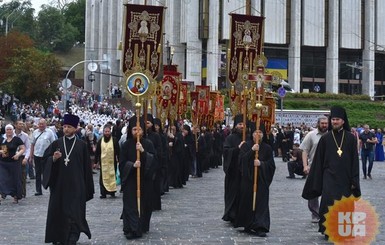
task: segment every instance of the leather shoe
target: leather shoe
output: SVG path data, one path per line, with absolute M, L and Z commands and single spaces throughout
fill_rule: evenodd
M 257 231 L 255 232 L 256 236 L 261 237 L 266 237 L 266 235 L 267 237 L 266 232 L 262 231 Z
M 39 192 L 38 192 L 33 195 L 37 196 L 41 196 L 43 194 Z

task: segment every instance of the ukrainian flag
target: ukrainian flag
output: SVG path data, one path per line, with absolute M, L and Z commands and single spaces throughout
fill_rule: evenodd
M 269 57 L 268 62 L 266 68 L 266 73 L 273 75 L 276 74 L 278 75 L 279 72 L 279 74 L 283 80 L 288 80 L 288 61 L 285 59 L 270 59 Z

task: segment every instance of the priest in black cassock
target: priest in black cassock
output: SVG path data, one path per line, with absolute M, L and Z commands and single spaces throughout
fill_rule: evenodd
M 67 113 L 64 117 L 63 130 L 64 136 L 53 142 L 45 152 L 44 157 L 46 163 L 43 178 L 43 184 L 44 188 L 50 188 L 50 197 L 47 217 L 45 243 L 64 244 L 76 244 L 79 238 L 81 232 L 85 233 L 90 240 L 91 234 L 86 218 L 86 201 L 93 199 L 94 189 L 94 185 L 90 157 L 88 153 L 87 145 L 84 141 L 77 139 L 75 135 L 79 120 L 79 117 Z
M 252 135 L 253 140 L 249 140 L 241 146 L 240 153 L 240 158 L 241 178 L 239 194 L 239 206 L 236 218 L 234 224 L 235 227 L 244 227 L 246 232 L 262 237 L 265 237 L 270 228 L 269 197 L 269 187 L 273 179 L 276 168 L 273 155 L 273 150 L 268 143 L 267 135 L 263 125 L 261 125 L 260 130 L 255 130 Z M 253 195 L 254 173 L 255 166 L 257 169 L 257 186 L 255 210 L 253 212 Z M 254 159 L 258 150 L 258 160 Z M 257 136 L 259 136 L 259 143 L 257 140 Z
M 326 227 L 322 224 L 325 222 L 325 215 L 328 211 L 328 206 L 333 205 L 335 200 L 340 200 L 343 196 L 348 197 L 352 195 L 359 197 L 361 196 L 359 177 L 359 159 L 357 149 L 357 144 L 356 137 L 351 133 L 348 120 L 345 109 L 338 106 L 331 107 L 329 127 L 331 127 L 328 133 L 322 136 L 318 144 L 308 177 L 303 190 L 302 197 L 308 200 L 321 196 L 321 200 L 319 212 L 320 216 L 319 226 L 319 230 L 323 235 Z M 326 234 L 324 238 L 328 238 Z
M 232 133 L 227 137 L 226 137 L 223 148 L 223 157 L 224 161 L 223 165 L 223 169 L 225 173 L 225 190 L 224 194 L 225 208 L 224 214 L 222 218 L 225 222 L 226 221 L 234 222 L 238 209 L 238 197 L 240 182 L 239 154 L 241 145 L 245 143 L 242 139 L 242 132 L 244 125 L 243 121 L 243 117 L 240 113 L 234 117 L 234 124 Z
M 143 132 L 144 124 L 142 119 L 141 122 L 141 126 L 137 127 L 136 122 L 136 115 L 129 120 L 129 125 L 127 131 L 127 140 L 122 146 L 120 152 L 120 159 L 119 168 L 122 182 L 123 198 L 123 212 L 122 216 L 123 222 L 123 228 L 124 234 L 127 239 L 133 239 L 141 237 L 143 233 L 149 231 L 149 225 L 152 212 L 152 205 L 149 209 L 147 205 L 151 205 L 153 200 L 152 196 L 153 184 L 152 178 L 154 173 L 154 162 L 156 151 L 151 141 L 143 137 Z M 137 194 L 137 170 L 140 166 L 140 215 L 138 211 Z M 137 150 L 140 150 L 140 160 L 137 162 Z M 137 142 L 137 134 L 140 138 L 140 142 Z

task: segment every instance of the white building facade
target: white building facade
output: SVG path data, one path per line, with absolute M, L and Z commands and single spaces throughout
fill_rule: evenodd
M 385 21 L 385 1 L 375 0 L 251 0 L 251 15 L 265 15 L 264 55 L 275 63 L 271 69 L 286 70 L 286 79 L 295 91 L 301 91 L 375 95 L 385 95 L 385 29 L 382 25 Z M 162 50 L 172 50 L 172 64 L 177 64 L 184 80 L 193 82 L 197 85 L 209 85 L 214 89 L 226 87 L 226 53 L 230 32 L 230 13 L 246 14 L 246 1 L 228 0 L 88 0 L 86 8 L 86 35 L 85 60 L 105 60 L 109 62 L 100 62 L 98 68 L 94 73 L 96 79 L 92 83 L 88 81 L 89 71 L 85 72 L 85 89 L 100 94 L 106 94 L 112 85 L 121 82 L 121 51 L 118 47 L 121 40 L 123 28 L 123 3 L 165 6 L 164 31 L 164 45 L 168 42 L 171 48 Z M 165 64 L 167 55 L 163 54 Z

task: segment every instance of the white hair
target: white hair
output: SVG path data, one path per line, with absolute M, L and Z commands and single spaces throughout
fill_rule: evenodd
M 14 129 L 13 125 L 9 124 L 8 123 L 5 127 L 6 130 L 9 129 L 15 130 Z

